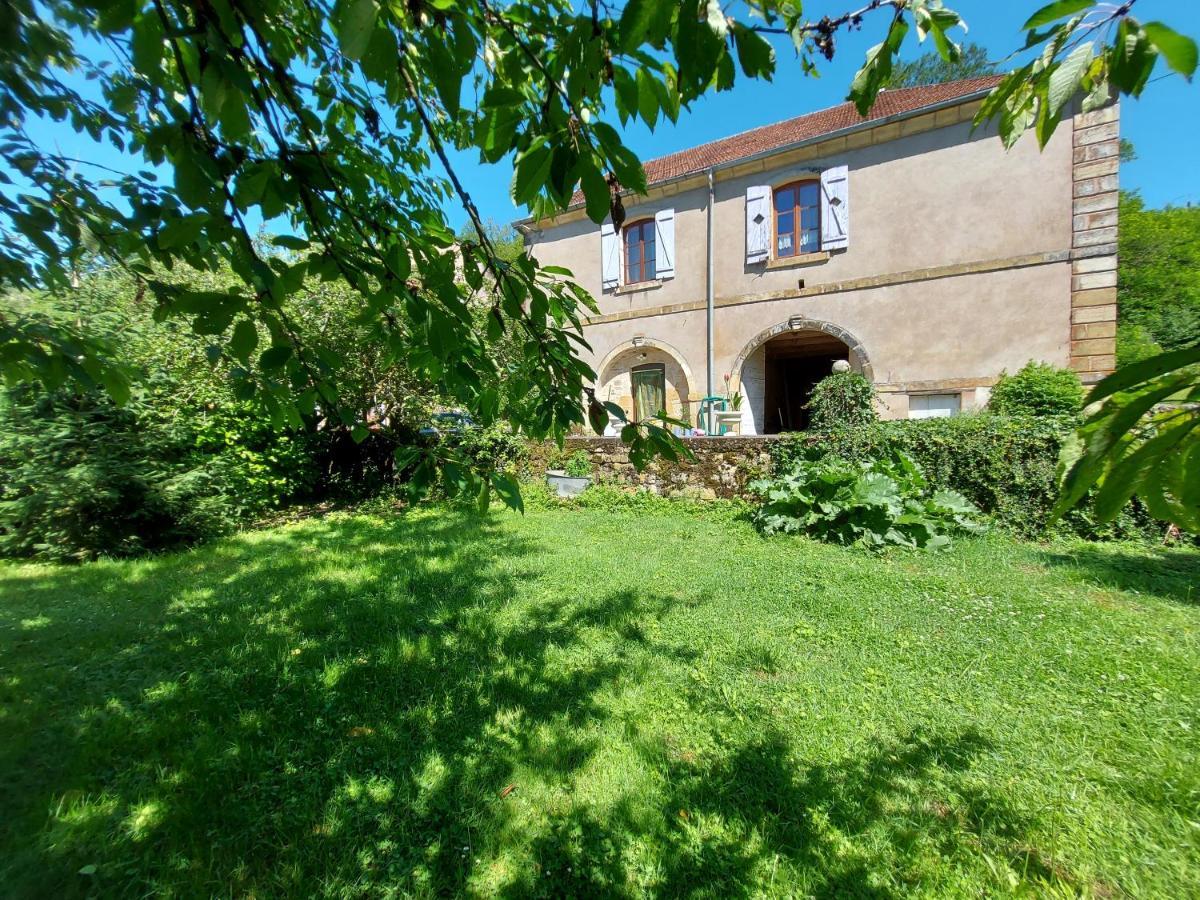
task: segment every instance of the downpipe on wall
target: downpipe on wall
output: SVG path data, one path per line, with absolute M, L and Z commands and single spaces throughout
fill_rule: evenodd
M 714 396 L 714 261 L 713 253 L 714 239 L 714 170 L 710 167 L 707 172 L 708 197 L 707 202 L 706 257 L 707 262 L 706 295 L 706 397 Z M 713 431 L 713 405 L 710 401 L 708 405 L 708 419 L 706 430 L 710 435 Z

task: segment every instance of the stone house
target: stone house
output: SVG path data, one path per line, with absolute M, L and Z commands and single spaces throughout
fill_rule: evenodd
M 599 395 L 639 417 L 661 409 L 694 422 L 703 396 L 742 394 L 740 433 L 766 434 L 806 427 L 808 392 L 841 359 L 874 381 L 885 418 L 942 416 L 983 406 L 998 375 L 1036 359 L 1074 368 L 1090 383 L 1113 369 L 1115 353 L 1118 106 L 1072 115 L 1041 152 L 1030 135 L 1006 151 L 994 127 L 972 128 L 972 118 L 995 79 L 985 78 L 884 92 L 866 119 L 847 103 L 648 161 L 646 195 L 624 197 L 625 220 L 597 225 L 586 218 L 581 195 L 556 218 L 518 223 L 530 251 L 543 263 L 565 266 L 598 301 L 599 311 L 584 324 Z

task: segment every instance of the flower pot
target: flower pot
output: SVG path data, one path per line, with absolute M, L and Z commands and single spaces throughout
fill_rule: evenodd
M 723 434 L 733 434 L 740 433 L 741 421 L 742 415 L 740 410 L 719 410 L 714 412 L 714 423 L 717 427 L 718 433 Z
M 565 498 L 579 496 L 591 483 L 592 479 L 586 476 L 580 477 L 569 476 L 563 470 L 549 470 L 546 474 L 547 483 L 555 492 L 557 496 Z

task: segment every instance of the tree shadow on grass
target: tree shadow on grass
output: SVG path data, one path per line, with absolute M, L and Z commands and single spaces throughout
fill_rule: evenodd
M 605 720 L 604 692 L 637 672 L 631 651 L 650 642 L 636 623 L 665 613 L 675 601 L 646 592 L 614 591 L 594 599 L 562 598 L 511 611 L 518 583 L 539 577 L 531 559 L 542 549 L 482 518 L 448 513 L 379 524 L 350 519 L 267 533 L 142 565 L 53 569 L 0 584 L 6 618 L 0 622 L 0 702 L 6 734 L 0 757 L 0 877 L 17 896 L 150 893 L 290 895 L 465 891 L 477 848 L 509 815 L 499 797 L 519 763 L 565 778 L 588 761 L 595 747 L 574 724 Z M 592 641 L 610 633 L 619 638 L 620 652 L 592 652 Z
M 1138 593 L 1190 605 L 1200 605 L 1200 551 L 1195 549 L 1146 551 L 1124 550 L 1103 546 L 1085 546 L 1066 552 L 1050 552 L 1042 554 L 1042 560 L 1049 565 L 1070 570 L 1081 578 L 1099 587 Z
M 734 748 L 709 764 L 673 761 L 663 773 L 665 789 L 653 838 L 659 849 L 651 893 L 662 896 L 741 897 L 773 889 L 779 894 L 827 897 L 898 897 L 916 888 L 925 878 L 924 862 L 976 854 L 982 845 L 1011 846 L 1030 824 L 1001 799 L 972 784 L 965 774 L 973 758 L 991 747 L 977 732 L 969 731 L 946 738 L 914 733 L 828 764 L 807 766 L 797 762 L 787 739 L 776 733 Z M 587 808 L 576 809 L 535 843 L 537 881 L 527 879 L 510 885 L 508 896 L 612 896 L 628 894 L 625 842 L 645 838 L 644 818 L 629 804 L 599 816 Z M 791 881 L 799 871 L 804 883 Z

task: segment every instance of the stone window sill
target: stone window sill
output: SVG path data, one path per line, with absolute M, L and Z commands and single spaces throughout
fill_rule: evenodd
M 782 269 L 814 265 L 828 261 L 831 255 L 831 251 L 819 251 L 784 258 L 772 259 L 766 262 L 764 266 L 766 270 Z
M 612 292 L 614 296 L 639 292 L 661 288 L 664 282 L 660 279 L 653 280 L 618 286 Z

